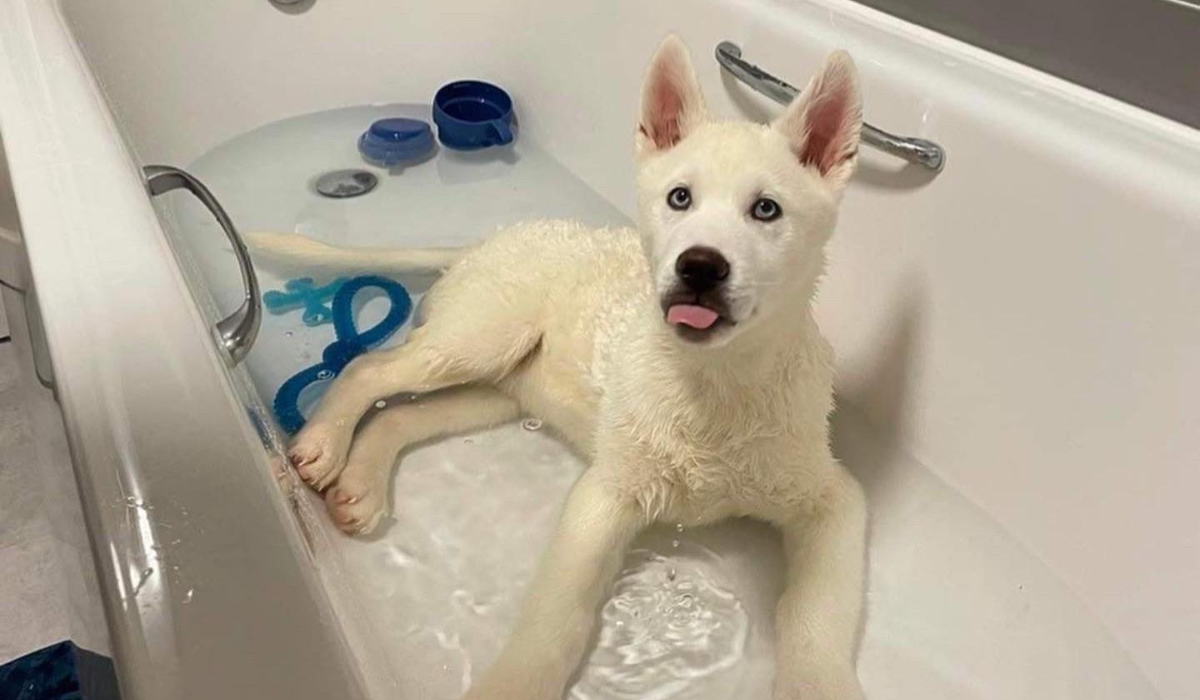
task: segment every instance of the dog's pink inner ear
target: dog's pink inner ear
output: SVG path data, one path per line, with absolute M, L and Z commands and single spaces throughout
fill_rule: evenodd
M 647 104 L 645 108 L 646 118 L 641 125 L 641 130 L 654 144 L 657 149 L 667 149 L 677 144 L 683 137 L 681 123 L 683 117 L 684 105 L 678 85 L 672 84 L 670 76 L 654 76 L 646 96 Z
M 801 144 L 798 156 L 803 164 L 814 166 L 825 176 L 838 165 L 854 155 L 856 151 L 856 144 L 851 137 L 851 132 L 854 127 L 852 99 L 846 91 L 840 91 L 818 99 L 809 107 L 807 123 L 807 136 Z
M 777 125 L 790 139 L 796 154 L 802 164 L 814 166 L 824 177 L 833 174 L 856 155 L 862 122 L 861 105 L 853 63 L 848 55 L 839 52 L 830 57 L 823 70 L 789 108 Z
M 663 150 L 671 148 L 688 135 L 688 131 L 703 119 L 704 109 L 703 98 L 686 48 L 677 37 L 671 36 L 663 41 L 654 57 L 642 92 L 641 113 L 639 125 L 640 147 L 652 150 Z

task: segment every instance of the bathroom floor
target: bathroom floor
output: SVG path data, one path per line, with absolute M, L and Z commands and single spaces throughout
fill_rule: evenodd
M 0 631 L 0 664 L 68 638 L 84 647 L 107 654 L 107 642 L 81 513 L 67 462 L 46 467 L 47 462 L 39 459 L 39 447 L 46 456 L 56 454 L 47 442 L 44 446 L 35 438 L 34 413 L 20 375 L 15 343 L 8 341 L 0 343 Z M 0 339 L 9 336 L 10 328 L 0 307 Z
M 0 626 L 0 664 L 66 637 L 65 616 L 55 582 L 60 578 L 56 569 L 58 564 L 52 530 L 44 508 L 30 423 L 23 406 L 14 347 L 11 342 L 0 343 L 0 572 Z M 6 322 L 0 335 L 8 336 Z

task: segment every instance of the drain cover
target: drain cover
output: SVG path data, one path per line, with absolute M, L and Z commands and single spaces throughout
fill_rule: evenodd
M 356 197 L 367 193 L 374 189 L 378 183 L 378 178 L 373 174 L 367 171 L 355 169 L 333 171 L 320 175 L 315 182 L 315 188 L 318 193 L 327 197 L 336 198 L 345 198 Z

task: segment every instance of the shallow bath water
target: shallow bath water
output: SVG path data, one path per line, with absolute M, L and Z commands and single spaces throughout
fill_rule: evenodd
M 1156 695 L 1111 636 L 1061 583 L 1005 531 L 913 459 L 889 449 L 860 415 L 847 407 L 834 420 L 837 455 L 865 484 L 872 508 L 867 619 L 858 664 L 871 700 L 922 698 L 1143 700 Z M 421 447 L 406 455 L 391 485 L 393 515 L 372 538 L 345 538 L 329 527 L 320 498 L 300 487 L 293 498 L 321 572 L 370 686 L 388 700 L 454 700 L 499 652 L 568 490 L 585 466 L 530 417 L 525 422 Z M 454 245 L 475 241 L 501 225 L 535 217 L 570 216 L 594 225 L 625 224 L 626 218 L 526 137 L 509 150 L 463 155 L 443 150 L 430 161 L 392 172 L 363 165 L 354 141 L 372 120 L 386 116 L 428 117 L 428 107 L 401 105 L 341 109 L 273 123 L 220 145 L 187 168 L 210 186 L 242 230 L 295 231 L 332 243 L 367 246 Z M 638 539 L 600 614 L 596 643 L 568 694 L 572 700 L 736 700 L 770 697 L 774 663 L 772 610 L 783 585 L 778 536 L 761 524 L 739 521 L 686 531 L 667 523 Z M 174 242 L 197 295 L 214 321 L 240 301 L 240 284 L 231 252 L 208 214 L 185 197 L 172 197 L 165 212 L 173 220 Z M 305 327 L 298 313 L 265 316 L 259 341 L 245 363 L 252 385 L 247 403 L 262 410 L 284 379 L 315 362 L 333 337 L 331 326 Z M 316 173 L 361 166 L 380 176 L 376 191 L 352 200 L 323 199 L 310 186 Z M 258 267 L 264 291 L 309 272 Z M 360 309 L 362 326 L 384 317 L 384 300 L 375 297 Z M 431 279 L 402 279 L 417 303 Z M 303 397 L 309 405 L 320 395 L 316 386 Z M 279 445 L 278 434 L 264 437 L 265 445 Z M 407 325 L 389 343 L 403 342 Z
M 665 700 L 679 698 L 702 698 L 711 676 L 736 666 L 743 657 L 749 625 L 745 609 L 736 593 L 723 585 L 719 555 L 698 544 L 680 549 L 676 539 L 668 556 L 649 549 L 634 549 L 629 553 L 627 564 L 612 588 L 611 597 L 601 610 L 599 638 L 570 696 L 575 700 Z
M 404 460 L 394 485 L 395 513 L 385 532 L 372 540 L 344 540 L 341 545 L 351 577 L 377 619 L 400 689 L 421 687 L 420 697 L 448 700 L 459 697 L 468 681 L 499 652 L 556 521 L 565 494 L 584 467 L 550 436 L 511 426 L 417 450 Z M 621 700 L 625 698 L 702 698 L 711 683 L 735 685 L 749 635 L 748 614 L 725 571 L 724 544 L 686 540 L 675 550 L 669 544 L 674 533 L 659 527 L 638 540 L 602 611 L 596 645 L 570 696 L 578 700 Z

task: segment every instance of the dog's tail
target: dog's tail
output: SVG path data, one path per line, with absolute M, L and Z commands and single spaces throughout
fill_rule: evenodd
M 275 262 L 307 271 L 311 270 L 389 273 L 393 274 L 416 273 L 440 273 L 451 266 L 465 255 L 467 248 L 428 248 L 408 249 L 342 248 L 323 243 L 301 235 L 269 232 L 251 232 L 244 237 L 251 251 Z

